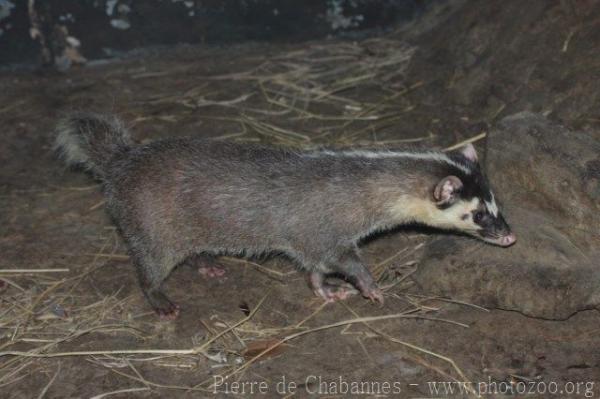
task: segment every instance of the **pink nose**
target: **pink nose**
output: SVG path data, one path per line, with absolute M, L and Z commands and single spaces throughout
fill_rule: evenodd
M 516 237 L 514 233 L 511 233 L 505 236 L 500 239 L 500 245 L 505 246 L 509 246 L 515 243 L 516 241 Z

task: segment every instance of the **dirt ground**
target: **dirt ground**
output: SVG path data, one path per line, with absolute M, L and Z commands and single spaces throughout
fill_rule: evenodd
M 433 386 L 433 382 L 469 381 L 487 397 L 503 397 L 509 387 L 530 397 L 595 397 L 600 395 L 600 313 L 583 311 L 564 321 L 543 320 L 429 296 L 410 281 L 430 232 L 399 230 L 365 243 L 364 256 L 385 290 L 386 304 L 381 308 L 359 297 L 326 305 L 312 295 L 301 275 L 283 258 L 249 260 L 221 259 L 227 270 L 225 277 L 207 279 L 188 266 L 176 269 L 166 284 L 166 292 L 183 307 L 181 316 L 174 322 L 160 322 L 142 297 L 122 242 L 104 212 L 100 185 L 84 174 L 66 169 L 52 155 L 52 130 L 59 114 L 72 109 L 118 113 L 140 142 L 173 136 L 201 135 L 217 139 L 305 147 L 324 145 L 361 147 L 410 144 L 442 149 L 470 138 L 483 151 L 487 126 L 513 111 L 534 110 L 599 138 L 600 7 L 592 2 L 539 2 L 452 3 L 433 9 L 422 18 L 390 35 L 354 42 L 330 40 L 286 45 L 246 44 L 222 48 L 185 46 L 136 52 L 123 59 L 94 63 L 64 73 L 20 71 L 0 72 L 2 136 L 0 151 L 0 280 L 0 396 L 9 398 L 152 397 L 247 397 L 252 390 L 257 397 L 343 397 L 345 387 L 358 398 L 377 393 L 393 397 L 463 397 L 458 385 Z M 24 273 L 22 269 L 45 269 L 35 273 Z M 352 382 L 363 384 L 354 392 Z

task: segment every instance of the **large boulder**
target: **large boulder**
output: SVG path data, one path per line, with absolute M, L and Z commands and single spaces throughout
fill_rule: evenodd
M 449 235 L 435 238 L 428 244 L 418 271 L 413 276 L 417 283 L 427 292 L 491 307 L 518 311 L 530 316 L 551 319 L 564 319 L 578 311 L 600 307 L 600 142 L 583 132 L 573 132 L 538 115 L 526 112 L 505 118 L 488 136 L 485 164 L 487 173 L 509 223 L 518 237 L 517 244 L 508 248 L 493 247 L 469 238 Z

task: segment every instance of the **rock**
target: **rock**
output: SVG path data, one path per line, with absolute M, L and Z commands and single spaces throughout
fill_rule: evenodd
M 428 244 L 418 271 L 412 277 L 428 293 L 450 297 L 489 307 L 518 311 L 529 316 L 550 319 L 564 319 L 581 310 L 600 308 L 600 142 L 582 132 L 573 132 L 538 115 L 525 112 L 505 118 L 488 136 L 485 167 L 489 178 L 509 223 L 517 235 L 518 241 L 514 246 L 507 248 L 494 247 L 466 237 L 448 235 L 436 238 Z

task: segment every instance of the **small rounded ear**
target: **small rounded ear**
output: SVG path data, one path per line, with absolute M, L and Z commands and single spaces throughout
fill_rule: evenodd
M 469 143 L 460 149 L 460 153 L 464 156 L 469 160 L 476 163 L 478 162 L 478 158 L 477 153 L 474 146 L 470 143 Z
M 442 205 L 452 203 L 456 198 L 457 193 L 463 186 L 462 181 L 457 177 L 452 175 L 446 177 L 439 181 L 434 190 L 434 198 L 438 205 Z

